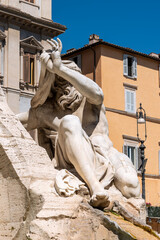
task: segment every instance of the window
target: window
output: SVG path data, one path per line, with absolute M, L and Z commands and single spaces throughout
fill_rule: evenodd
M 136 111 L 136 94 L 135 90 L 125 89 L 125 111 L 133 113 L 137 112 Z
M 136 169 L 137 171 L 141 165 L 140 152 L 138 146 L 138 142 L 134 141 L 136 142 L 132 141 L 126 140 L 124 142 L 123 149 L 123 153 L 127 155 L 131 160 Z
M 70 58 L 70 60 L 74 61 L 78 66 L 81 70 L 81 55 L 77 55 L 77 56 Z
M 37 88 L 39 82 L 40 64 L 40 53 L 43 49 L 43 47 L 39 42 L 33 35 L 22 40 L 20 40 L 20 85 L 20 89 L 25 90 L 32 92 L 35 92 Z
M 124 54 L 123 57 L 123 72 L 124 76 L 130 77 L 133 78 L 137 78 L 137 59 L 135 57 L 128 55 Z
M 24 75 L 23 78 L 24 82 L 34 86 L 35 81 L 34 80 L 34 76 L 35 62 L 34 55 L 28 54 L 24 54 L 23 59 L 23 71 Z

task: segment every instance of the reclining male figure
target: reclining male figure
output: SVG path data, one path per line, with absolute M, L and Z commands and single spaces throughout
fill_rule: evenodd
M 116 188 L 127 198 L 140 196 L 140 188 L 136 172 L 129 158 L 125 155 L 119 152 L 114 148 L 108 136 L 108 126 L 103 103 L 103 93 L 100 87 L 92 80 L 81 74 L 80 70 L 77 65 L 70 61 L 62 61 L 61 57 L 62 43 L 58 38 L 56 42 L 55 40 L 48 41 L 52 47 L 51 55 L 44 51 L 41 55 L 41 74 L 39 88 L 32 100 L 29 113 L 23 113 L 18 115 L 20 120 L 23 124 L 27 124 L 27 130 L 39 129 L 45 133 L 45 136 L 49 138 L 52 144 L 53 153 L 59 169 L 65 168 L 69 170 L 74 167 L 79 175 L 85 182 L 89 188 L 91 196 L 91 202 L 92 206 L 105 207 L 109 204 L 108 188 L 114 183 Z

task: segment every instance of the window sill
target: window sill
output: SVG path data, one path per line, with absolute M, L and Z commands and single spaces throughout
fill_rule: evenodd
M 134 114 L 135 116 L 136 112 L 137 111 L 133 111 L 133 112 L 125 110 L 126 113 L 129 114 Z
M 20 82 L 19 84 L 19 88 L 22 90 L 26 90 L 24 89 L 29 90 L 35 90 L 35 92 L 38 88 L 38 86 L 29 84 L 24 82 Z
M 137 78 L 129 76 L 123 75 L 125 78 L 130 79 L 136 81 L 137 79 Z
M 19 3 L 22 3 L 20 2 L 27 4 L 38 8 L 39 10 L 40 8 L 40 6 L 33 3 L 28 2 L 24 0 L 19 0 Z

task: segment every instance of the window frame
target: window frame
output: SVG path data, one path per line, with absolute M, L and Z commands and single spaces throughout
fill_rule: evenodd
M 131 55 L 125 54 L 123 54 L 123 75 L 128 78 L 135 79 L 137 79 L 137 58 Z M 128 58 L 132 59 L 132 73 L 131 77 L 128 73 L 129 72 L 128 69 L 129 68 L 128 63 Z

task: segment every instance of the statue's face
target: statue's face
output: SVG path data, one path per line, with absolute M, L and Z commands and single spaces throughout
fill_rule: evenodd
M 54 84 L 55 98 L 55 100 L 59 106 L 62 110 L 66 110 L 66 109 L 74 111 L 79 107 L 81 102 L 83 98 L 83 96 L 68 82 L 62 78 L 57 76 Z

